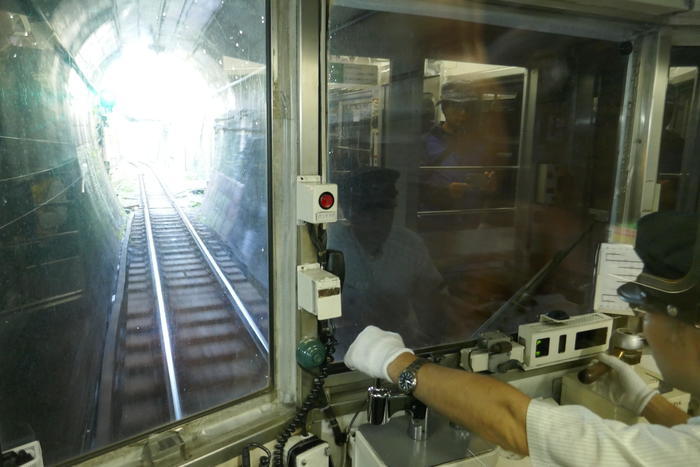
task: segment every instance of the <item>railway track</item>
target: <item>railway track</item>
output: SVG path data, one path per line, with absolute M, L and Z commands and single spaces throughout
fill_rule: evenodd
M 202 411 L 265 388 L 269 379 L 267 302 L 246 276 L 225 244 L 203 224 L 193 223 L 175 202 L 154 174 L 147 169 L 140 179 L 141 209 L 135 214 L 129 238 L 125 291 L 114 352 L 115 360 L 110 409 L 110 439 L 114 441 Z

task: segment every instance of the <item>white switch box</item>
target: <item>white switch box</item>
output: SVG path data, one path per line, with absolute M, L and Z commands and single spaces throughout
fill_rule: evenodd
M 21 465 L 24 467 L 42 467 L 44 466 L 42 450 L 39 441 L 34 441 L 29 443 L 9 449 L 8 451 L 3 451 L 2 454 L 8 454 L 11 452 L 17 453 L 23 450 L 31 456 L 33 459 Z
M 298 306 L 303 309 L 317 316 L 318 320 L 337 318 L 341 316 L 341 290 L 340 279 L 336 276 L 322 269 L 319 263 L 314 263 L 297 266 L 297 284 Z
M 607 350 L 612 332 L 613 318 L 601 313 L 589 313 L 572 317 L 565 321 L 555 323 L 541 318 L 540 322 L 520 325 L 518 331 L 518 340 L 525 348 L 523 361 L 526 369 L 532 369 L 566 361 L 575 360 Z
M 320 176 L 314 175 L 297 176 L 297 218 L 299 222 L 306 222 L 314 224 L 329 223 L 337 221 L 337 196 L 338 190 L 336 184 L 322 184 Z

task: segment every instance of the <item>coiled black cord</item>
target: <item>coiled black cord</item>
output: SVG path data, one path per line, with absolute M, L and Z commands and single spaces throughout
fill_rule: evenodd
M 251 448 L 257 448 L 263 450 L 265 453 L 265 455 L 260 457 L 259 462 L 259 467 L 265 467 L 269 465 L 272 455 L 269 449 L 263 445 L 258 443 L 253 442 L 245 446 L 242 453 L 242 467 L 251 467 L 251 458 L 250 454 Z
M 318 325 L 321 329 L 319 333 L 326 349 L 326 359 L 319 367 L 319 374 L 314 377 L 310 391 L 293 419 L 277 437 L 272 459 L 274 467 L 284 467 L 284 447 L 297 428 L 305 427 L 306 418 L 309 412 L 319 401 L 328 373 L 328 365 L 333 362 L 333 356 L 338 342 L 334 335 L 334 326 L 330 321 Z M 328 251 L 326 250 L 327 236 L 326 230 L 320 225 L 307 224 L 310 238 L 317 251 L 317 259 L 324 267 L 328 267 Z M 340 274 L 342 285 L 344 274 L 344 269 Z
M 333 334 L 332 328 L 325 328 L 323 333 L 325 342 L 326 352 L 326 358 L 323 364 L 319 368 L 319 374 L 313 380 L 310 392 L 309 393 L 293 419 L 277 437 L 273 457 L 273 463 L 274 467 L 283 467 L 284 448 L 287 442 L 296 430 L 296 429 L 305 425 L 306 418 L 310 410 L 317 404 L 319 397 L 322 393 L 324 384 L 328 374 L 328 366 L 333 360 L 333 356 L 337 342 Z

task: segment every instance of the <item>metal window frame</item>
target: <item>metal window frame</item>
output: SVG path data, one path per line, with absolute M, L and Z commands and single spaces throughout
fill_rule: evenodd
M 700 30 L 696 27 L 672 27 L 626 19 L 595 18 L 577 16 L 576 12 L 546 12 L 482 4 L 480 14 L 466 8 L 471 2 L 444 0 L 438 2 L 422 0 L 405 0 L 401 2 L 389 2 L 381 0 L 334 0 L 332 5 L 398 13 L 403 13 L 478 22 L 491 25 L 610 41 L 633 42 L 634 49 L 629 59 L 618 140 L 617 168 L 610 223 L 609 242 L 615 238 L 614 226 L 635 225 L 638 218 L 657 209 L 659 190 L 656 184 L 671 45 L 700 45 Z M 331 392 L 340 394 L 356 391 L 357 382 L 367 380 L 355 372 L 345 372 L 333 376 L 326 386 Z M 535 111 L 534 106 L 537 78 L 536 74 L 530 77 L 527 95 L 534 100 L 523 104 L 531 118 Z M 522 143 L 523 157 L 521 165 L 529 163 L 532 135 L 526 134 Z M 340 407 L 338 413 L 356 409 L 360 405 L 356 402 L 348 407 Z M 325 137 L 326 128 L 320 128 L 321 134 Z
M 299 123 L 298 175 L 319 175 L 325 180 L 325 160 L 320 149 L 325 147 L 326 130 L 325 125 L 325 110 L 322 106 L 325 101 L 325 43 L 322 39 L 325 35 L 326 2 L 321 0 L 297 0 L 299 13 L 298 22 L 298 67 L 296 71 L 299 92 L 295 103 L 298 107 L 296 111 Z M 317 253 L 305 224 L 296 228 L 297 239 L 296 246 L 296 264 L 317 263 Z M 313 314 L 294 309 L 297 319 L 296 331 L 291 349 L 301 336 L 317 336 L 317 319 Z M 298 398 L 310 388 L 312 379 L 308 373 L 301 373 L 293 359 L 289 366 L 296 370 L 296 394 Z M 296 224 L 296 215 L 287 225 L 287 229 Z M 291 294 L 296 298 L 296 288 Z M 289 199 L 295 199 L 295 195 L 291 195 Z M 295 355 L 292 349 L 289 354 Z M 290 211 L 295 212 L 293 206 Z
M 620 19 L 578 11 L 575 4 L 569 5 L 562 3 L 558 5 L 559 11 L 543 8 L 533 4 L 511 5 L 496 4 L 491 0 L 403 0 L 399 1 L 375 0 L 334 0 L 332 5 L 354 8 L 458 20 L 491 25 L 578 37 L 593 38 L 614 41 L 627 41 L 651 27 L 651 23 L 637 19 L 624 18 Z M 577 21 L 572 21 L 572 16 Z
M 679 27 L 681 26 L 670 29 L 671 46 L 700 46 L 700 26 L 686 27 Z
M 659 197 L 659 189 L 657 179 L 663 121 L 664 105 L 667 92 L 671 50 L 673 46 L 700 46 L 700 29 L 696 26 L 663 26 L 656 29 L 636 39 L 635 50 L 628 74 L 628 87 L 625 97 L 623 117 L 627 131 L 622 136 L 619 143 L 620 154 L 616 184 L 614 205 L 612 210 L 611 227 L 633 228 L 639 218 L 658 209 Z M 633 241 L 632 236 L 619 235 L 611 228 L 609 241 Z
M 658 62 L 665 56 L 667 61 L 669 49 L 667 29 L 655 24 L 626 18 L 618 19 L 603 16 L 593 17 L 580 12 L 563 10 L 556 12 L 491 4 L 479 1 L 463 0 L 404 0 L 397 2 L 382 0 L 333 0 L 331 5 L 375 11 L 461 20 L 497 26 L 600 40 L 625 42 L 631 41 L 636 45 L 630 59 L 629 72 L 640 70 L 633 65 L 635 61 L 643 67 L 643 72 L 654 70 L 651 81 L 644 76 L 641 82 L 634 81 L 632 87 L 629 73 L 627 78 L 624 104 L 620 125 L 618 160 L 626 161 L 618 168 L 611 223 L 617 218 L 615 210 L 623 210 L 624 218 L 636 221 L 640 214 L 635 212 L 634 199 L 630 199 L 631 187 L 644 193 L 644 206 L 652 206 L 657 199 L 655 185 L 661 129 L 655 122 L 663 116 L 663 98 L 660 104 L 653 105 L 652 94 L 663 88 L 664 97 L 666 81 Z M 529 75 L 526 81 L 528 102 L 524 102 L 524 111 L 531 120 L 534 116 L 538 76 L 537 70 L 529 70 Z M 523 134 L 521 165 L 531 164 L 532 135 Z M 642 138 L 644 154 L 656 153 L 656 157 L 640 159 L 636 154 L 637 149 L 631 142 L 636 138 Z M 652 110 L 654 124 L 649 124 L 645 116 Z M 327 129 L 321 127 L 319 131 L 324 141 Z M 650 177 L 654 179 L 653 185 L 644 182 Z M 333 378 L 326 386 L 334 387 Z M 324 100 L 320 108 L 324 111 L 326 104 Z M 647 96 L 647 100 L 640 101 L 640 96 Z M 631 185 L 620 190 L 621 184 Z M 634 130 L 634 134 L 627 130 L 629 126 Z
M 533 162 L 534 157 L 533 153 L 536 105 L 538 96 L 539 69 L 526 70 L 525 78 L 521 117 L 521 134 L 519 148 L 519 158 L 520 174 L 517 180 L 515 199 L 515 232 L 524 232 L 528 223 L 532 216 L 532 199 L 534 195 L 528 187 L 534 186 L 537 168 Z M 529 265 L 529 258 L 523 253 L 527 251 L 525 243 L 527 236 L 516 235 L 515 243 L 516 260 L 521 264 Z
M 319 36 L 318 25 L 303 15 L 314 2 L 310 0 L 268 0 L 267 22 L 269 42 L 268 75 L 270 104 L 268 108 L 270 181 L 269 189 L 271 245 L 270 271 L 271 277 L 271 321 L 273 325 L 271 366 L 272 376 L 271 390 L 232 402 L 225 408 L 213 408 L 200 416 L 158 428 L 137 438 L 132 438 L 68 461 L 73 465 L 93 466 L 144 465 L 144 449 L 150 435 L 171 432 L 181 439 L 188 457 L 186 465 L 214 465 L 240 455 L 244 446 L 252 441 L 263 442 L 273 439 L 294 414 L 296 403 L 300 397 L 299 376 L 294 351 L 299 332 L 300 321 L 296 303 L 296 266 L 301 256 L 302 233 L 288 227 L 296 224 L 296 177 L 298 173 L 313 173 L 314 161 L 318 168 L 318 144 L 314 150 L 313 139 L 318 142 L 318 125 L 303 126 L 318 115 L 317 106 L 299 104 L 314 83 L 306 81 L 299 59 L 317 57 L 318 53 L 309 37 Z M 302 37 L 301 31 L 306 31 L 306 37 Z
M 698 174 L 693 174 L 694 166 L 690 163 L 700 144 L 700 139 L 697 134 L 698 125 L 700 124 L 700 118 L 698 115 L 700 111 L 700 82 L 696 79 L 693 96 L 691 115 L 688 124 L 683 158 L 682 173 L 680 187 L 681 196 L 678 200 L 677 208 L 682 211 L 690 211 L 698 209 L 698 201 L 700 189 L 697 185 Z M 675 47 L 700 47 L 700 28 L 696 27 L 692 28 L 684 27 L 682 28 L 674 28 L 671 33 L 671 51 Z
M 671 35 L 669 28 L 660 28 L 643 35 L 634 42 L 635 50 L 629 64 L 626 89 L 621 120 L 623 130 L 620 135 L 617 173 L 610 225 L 609 240 L 633 241 L 632 236 L 619 236 L 616 228 L 633 228 L 639 218 L 658 209 L 659 188 L 657 182 L 659 155 L 663 122 L 663 116 L 671 48 Z

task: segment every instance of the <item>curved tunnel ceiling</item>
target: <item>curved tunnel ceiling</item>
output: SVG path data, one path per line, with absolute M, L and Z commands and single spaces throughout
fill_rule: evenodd
M 264 28 L 259 27 L 265 16 L 258 15 L 259 2 L 248 0 L 237 0 L 237 11 L 246 12 L 234 17 L 219 14 L 226 3 L 234 0 L 98 0 L 87 3 L 81 0 L 36 0 L 22 1 L 5 0 L 0 3 L 3 9 L 27 15 L 34 31 L 46 28 L 45 36 L 70 59 L 79 73 L 92 84 L 99 83 L 102 73 L 130 44 L 141 44 L 157 52 L 176 53 L 184 60 L 190 60 L 209 81 L 225 84 L 226 78 L 222 72 L 224 55 L 245 75 L 247 69 L 258 69 L 255 64 L 264 64 Z M 249 8 L 244 7 L 241 3 L 249 3 Z

